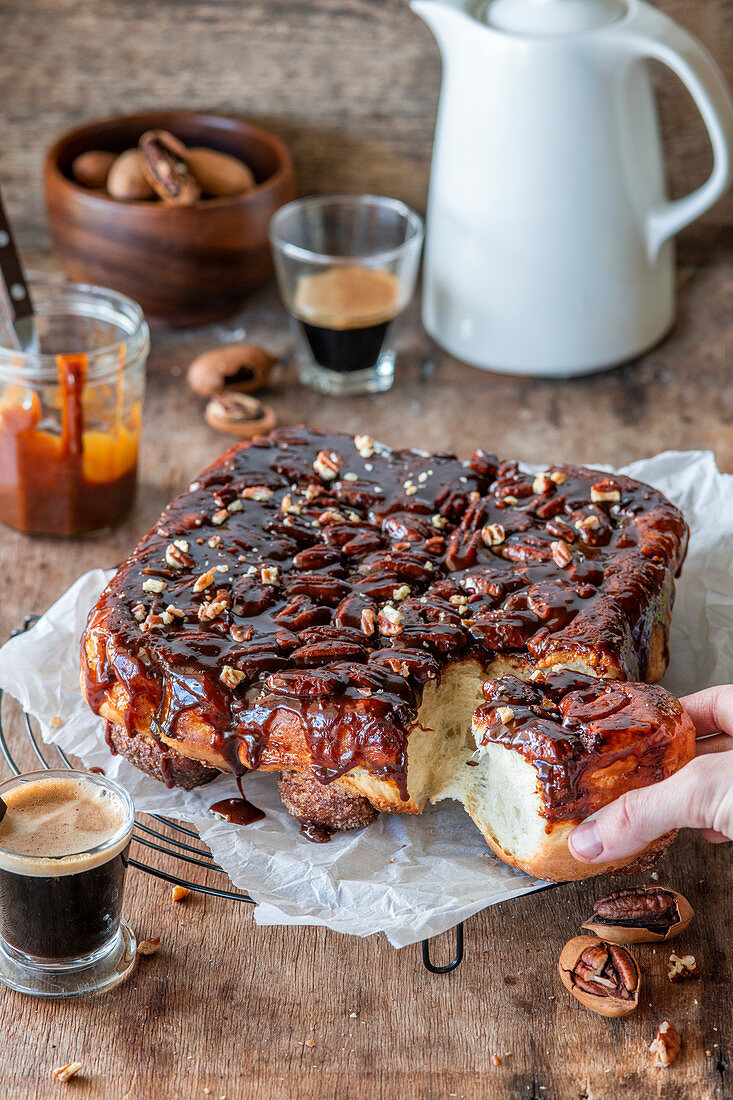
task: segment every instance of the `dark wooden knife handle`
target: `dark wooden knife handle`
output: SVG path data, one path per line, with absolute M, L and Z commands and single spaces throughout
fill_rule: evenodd
M 33 315 L 33 306 L 26 280 L 0 192 L 0 274 L 2 282 L 2 289 L 6 298 L 8 311 L 13 322 Z

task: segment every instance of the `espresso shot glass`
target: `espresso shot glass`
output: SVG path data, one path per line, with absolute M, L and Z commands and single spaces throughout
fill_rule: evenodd
M 134 819 L 134 804 L 125 790 L 105 776 L 63 769 L 37 772 L 16 777 L 0 784 L 0 938 L 0 981 L 16 991 L 44 997 L 69 997 L 106 990 L 124 980 L 135 964 L 136 936 L 121 917 L 124 883 Z
M 378 195 L 309 197 L 283 206 L 270 221 L 270 237 L 280 293 L 290 314 L 300 381 L 319 392 L 336 396 L 386 391 L 393 385 L 396 356 L 395 344 L 399 317 L 413 296 L 424 234 L 423 220 L 403 202 Z

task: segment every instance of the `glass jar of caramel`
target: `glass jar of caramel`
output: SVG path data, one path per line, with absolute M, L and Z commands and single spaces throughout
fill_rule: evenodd
M 140 307 L 121 294 L 102 288 L 68 283 L 46 275 L 29 279 L 35 311 L 35 339 L 31 350 L 21 352 L 9 346 L 0 346 L 0 521 L 26 533 L 71 537 L 111 528 L 128 513 L 134 501 L 149 332 Z

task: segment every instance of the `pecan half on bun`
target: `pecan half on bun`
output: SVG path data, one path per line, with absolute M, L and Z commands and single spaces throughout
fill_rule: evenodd
M 563 984 L 579 1002 L 597 1014 L 609 1017 L 624 1017 L 635 1011 L 638 1005 L 640 984 L 640 971 L 636 959 L 627 949 L 587 936 L 579 936 L 570 940 L 564 947 L 559 960 L 559 973 Z
M 623 791 L 664 779 L 691 758 L 695 731 L 672 695 L 647 683 L 664 672 L 674 579 L 686 554 L 687 529 L 681 514 L 654 489 L 626 477 L 563 464 L 536 476 L 480 450 L 464 461 L 451 454 L 389 449 L 368 436 L 283 427 L 262 438 L 263 418 L 241 422 L 260 437 L 230 449 L 174 500 L 117 573 L 89 617 L 83 640 L 83 690 L 92 708 L 129 737 L 120 750 L 141 769 L 188 779 L 171 751 L 205 769 L 287 772 L 282 794 L 296 817 L 338 828 L 366 823 L 375 811 L 419 814 L 430 801 L 460 800 L 498 856 L 540 878 L 577 879 L 612 869 L 573 860 L 566 839 L 574 824 Z M 226 392 L 212 398 L 234 431 L 230 405 L 252 400 L 246 394 Z M 672 838 L 667 836 L 642 855 L 652 861 Z
M 593 916 L 580 926 L 595 933 L 600 937 L 616 944 L 647 942 L 657 942 L 672 939 L 684 932 L 694 918 L 694 912 L 688 901 L 679 893 L 664 887 L 652 886 L 619 891 L 595 901 Z

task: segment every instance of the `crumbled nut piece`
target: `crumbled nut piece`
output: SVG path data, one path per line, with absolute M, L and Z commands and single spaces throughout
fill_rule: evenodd
M 315 1043 L 314 1039 L 309 1039 L 305 1041 L 304 1045 L 310 1048 L 314 1047 Z
M 213 600 L 205 601 L 199 606 L 197 614 L 199 621 L 212 621 L 225 611 L 230 605 L 230 598 L 228 593 L 223 590 L 218 590 Z
M 280 511 L 281 515 L 293 514 L 298 515 L 302 513 L 302 505 L 296 501 L 287 493 L 282 499 L 280 507 Z
M 323 480 L 328 481 L 334 480 L 338 475 L 340 464 L 340 459 L 336 452 L 322 451 L 318 452 L 317 456 L 313 463 L 313 467 L 315 471 Z
M 654 1054 L 654 1065 L 658 1067 L 665 1067 L 670 1065 L 679 1055 L 681 1047 L 681 1038 L 675 1027 L 669 1020 L 665 1020 L 660 1025 L 656 1036 L 649 1048 L 650 1053 Z
M 327 509 L 318 516 L 316 521 L 316 525 L 325 525 L 329 523 L 341 522 L 344 518 L 342 514 L 337 510 L 333 509 Z
M 264 502 L 272 498 L 274 492 L 270 488 L 263 486 L 253 486 L 244 488 L 241 492 L 241 497 L 245 499 L 250 499 L 259 502 Z
M 491 1055 L 491 1061 L 494 1066 L 501 1066 L 501 1058 L 496 1054 Z
M 374 634 L 377 621 L 377 617 L 375 611 L 371 608 L 366 608 L 362 610 L 361 617 L 361 630 L 365 635 L 370 636 Z
M 278 585 L 280 576 L 279 569 L 275 566 L 263 566 L 260 571 L 261 579 L 263 584 L 274 585 Z
M 544 472 L 537 474 L 534 479 L 532 487 L 534 494 L 543 494 L 549 490 L 552 486 L 552 481 L 548 475 Z
M 243 626 L 239 624 L 232 624 L 230 628 L 230 633 L 234 641 L 239 642 L 250 641 L 254 633 L 254 628 L 250 626 Z
M 246 673 L 229 665 L 224 665 L 219 678 L 221 682 L 231 689 L 235 689 L 246 677 Z
M 193 584 L 193 592 L 197 594 L 203 591 L 213 583 L 216 567 L 212 566 L 208 571 L 200 575 Z
M 481 536 L 482 540 L 487 547 L 492 547 L 500 544 L 505 541 L 506 534 L 503 525 L 496 523 L 484 525 L 481 530 Z
M 518 504 L 518 498 L 512 495 L 508 495 L 503 498 L 503 502 L 509 505 L 514 506 Z
M 82 1069 L 82 1063 L 77 1061 L 73 1061 L 63 1066 L 53 1069 L 52 1074 L 59 1082 L 66 1083 Z
M 550 480 L 554 482 L 555 484 L 560 485 L 564 484 L 565 481 L 567 481 L 568 475 L 561 471 L 554 471 L 549 474 Z
M 495 713 L 501 723 L 506 725 L 516 717 L 512 708 L 505 706 L 496 708 Z
M 160 578 L 149 577 L 145 579 L 142 584 L 142 590 L 146 592 L 158 594 L 164 591 L 167 586 L 167 582 Z
M 445 517 L 438 513 L 432 515 L 431 520 L 431 525 L 435 528 L 439 530 L 444 529 L 447 525 L 447 521 Z
M 394 590 L 392 594 L 392 599 L 399 602 L 409 597 L 411 590 L 409 586 L 404 583 Z
M 348 472 L 343 475 L 343 480 L 349 482 L 353 482 L 358 481 L 358 475 L 354 472 Z
M 191 892 L 189 888 L 181 885 L 175 885 L 172 890 L 172 900 L 177 903 L 181 903 L 189 896 Z
M 132 611 L 133 615 L 138 622 L 143 622 L 146 617 L 147 612 L 145 607 L 143 603 L 138 603 L 132 607 Z
M 598 516 L 592 514 L 576 521 L 574 525 L 576 529 L 596 529 L 600 527 L 600 522 Z
M 211 520 L 214 525 L 222 525 L 227 519 L 229 514 L 226 509 L 220 509 L 212 515 Z
M 401 612 L 389 604 L 387 604 L 380 609 L 378 619 L 380 632 L 387 636 L 401 633 L 403 628 L 401 624 L 402 620 Z
M 185 618 L 185 612 L 171 604 L 168 604 L 163 615 L 169 617 L 169 622 L 174 618 L 183 619 Z
M 603 502 L 611 502 L 616 503 L 620 501 L 621 497 L 620 490 L 614 487 L 612 483 L 609 479 L 605 479 L 601 482 L 591 486 L 590 495 L 591 501 L 598 503 Z
M 156 954 L 160 948 L 160 937 L 153 937 L 142 941 L 137 945 L 136 954 L 143 956 L 150 956 Z
M 188 541 L 182 539 L 171 542 L 165 552 L 165 561 L 167 565 L 175 570 L 181 570 L 191 565 L 193 561 L 188 554 L 189 545 Z
M 354 437 L 354 442 L 357 450 L 362 458 L 367 459 L 373 456 L 375 452 L 375 446 L 374 441 L 369 435 L 358 435 Z
M 572 560 L 572 553 L 565 541 L 559 540 L 551 542 L 551 550 L 553 559 L 559 567 L 564 568 L 570 564 Z
M 405 485 L 405 495 L 410 496 L 417 494 L 419 488 L 413 484 Z
M 146 633 L 152 630 L 160 629 L 164 626 L 171 624 L 173 620 L 171 615 L 167 613 L 161 615 L 151 612 L 141 624 L 139 629 L 141 633 Z
M 699 976 L 700 972 L 700 968 L 694 956 L 691 955 L 679 957 L 674 953 L 670 955 L 669 964 L 668 975 L 670 982 L 678 982 L 693 977 Z
M 227 512 L 231 514 L 238 512 L 243 511 L 243 503 L 239 500 L 234 500 L 227 505 Z
M 221 547 L 222 543 L 222 539 L 220 535 L 216 534 L 209 538 L 208 543 L 208 547 L 215 549 Z

